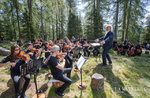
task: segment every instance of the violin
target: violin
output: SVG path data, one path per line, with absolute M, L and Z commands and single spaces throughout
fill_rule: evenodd
M 29 55 L 24 53 L 23 51 L 20 51 L 20 53 L 16 55 L 17 59 L 20 59 L 20 57 L 23 61 L 28 62 L 31 60 Z
M 62 52 L 56 56 L 57 58 L 58 59 L 63 58 L 68 54 L 66 53 L 62 53 Z
M 29 51 L 39 53 L 41 51 L 38 49 L 34 48 Z
M 51 49 L 51 46 L 46 47 L 49 49 Z
M 63 48 L 68 49 L 72 49 L 72 47 L 68 45 L 67 45 Z
M 55 44 L 51 43 L 50 42 L 50 46 L 53 46 Z

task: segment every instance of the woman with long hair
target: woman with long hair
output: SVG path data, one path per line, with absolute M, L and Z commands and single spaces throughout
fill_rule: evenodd
M 15 94 L 16 94 L 15 98 L 27 98 L 25 94 L 25 90 L 26 91 L 30 81 L 30 76 L 29 74 L 25 76 L 24 75 L 25 83 L 21 92 L 19 91 L 20 77 L 21 79 L 20 74 L 20 66 L 26 62 L 20 59 L 19 61 L 17 55 L 21 52 L 20 49 L 20 47 L 16 44 L 11 46 L 11 50 L 10 55 L 9 55 L 0 62 L 0 67 L 6 66 L 9 65 L 11 66 L 10 70 L 11 76 L 12 79 L 14 84 L 15 90 Z

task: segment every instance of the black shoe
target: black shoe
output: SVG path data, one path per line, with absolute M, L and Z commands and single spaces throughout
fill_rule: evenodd
M 60 96 L 64 96 L 64 93 L 58 92 L 56 89 L 55 93 Z
M 109 65 L 112 65 L 112 62 L 109 62 Z
M 15 97 L 16 98 L 20 98 L 20 94 L 18 92 Z

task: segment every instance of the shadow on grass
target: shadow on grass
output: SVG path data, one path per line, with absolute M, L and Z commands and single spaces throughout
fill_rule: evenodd
M 115 92 L 123 98 L 133 98 L 131 94 L 130 96 L 130 93 L 124 89 L 125 86 L 124 85 L 120 79 L 119 77 L 118 79 L 117 75 L 116 77 L 112 71 L 112 66 L 111 65 L 105 66 L 97 65 L 95 69 L 93 70 L 93 74 L 96 73 L 102 74 L 104 77 L 105 79 L 106 77 L 106 80 L 111 86 L 114 92 Z M 105 93 L 101 94 L 104 95 L 102 98 L 106 98 Z M 93 93 L 94 95 L 95 90 Z
M 0 98 L 15 98 L 15 94 L 14 87 L 12 79 L 11 79 L 7 82 L 7 86 L 10 87 L 5 91 L 2 93 L 1 92 Z
M 98 91 L 91 89 L 92 90 L 93 98 L 106 98 L 106 95 L 104 91 Z
M 72 75 L 74 76 L 71 76 L 72 83 L 73 83 L 77 82 L 80 78 L 79 79 L 78 73 L 79 73 L 81 72 L 76 72 Z
M 52 87 L 51 87 L 48 93 L 48 97 L 46 98 L 63 98 L 55 94 L 55 92 L 56 88 Z

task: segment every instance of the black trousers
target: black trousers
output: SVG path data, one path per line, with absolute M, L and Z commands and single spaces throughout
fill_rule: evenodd
M 60 87 L 56 89 L 58 90 L 56 91 L 63 93 L 66 88 L 70 85 L 71 85 L 72 81 L 72 80 L 64 75 L 66 72 L 67 74 L 70 73 L 71 69 L 72 68 L 64 68 L 62 73 L 54 77 L 54 78 L 63 82 L 65 83 Z
M 25 83 L 23 87 L 22 92 L 19 91 L 20 77 L 20 75 L 12 73 L 11 72 L 11 77 L 14 83 L 15 91 L 16 96 L 17 94 L 21 93 L 22 95 L 25 94 L 25 90 L 26 91 L 28 86 L 30 82 L 30 74 L 29 74 L 25 76 L 24 75 Z
M 103 60 L 103 64 L 106 65 L 107 65 L 106 57 L 108 59 L 109 63 L 112 63 L 111 59 L 108 53 L 109 49 L 103 49 L 102 58 Z
M 90 54 L 90 51 L 87 49 L 83 49 L 84 55 L 85 57 L 87 52 L 88 54 L 88 58 Z
M 72 70 L 73 65 L 73 61 L 71 57 L 69 57 L 71 56 L 67 54 L 65 57 L 66 63 L 65 67 L 67 68 L 71 68 Z M 70 78 L 71 74 L 71 71 L 67 73 L 67 77 Z

